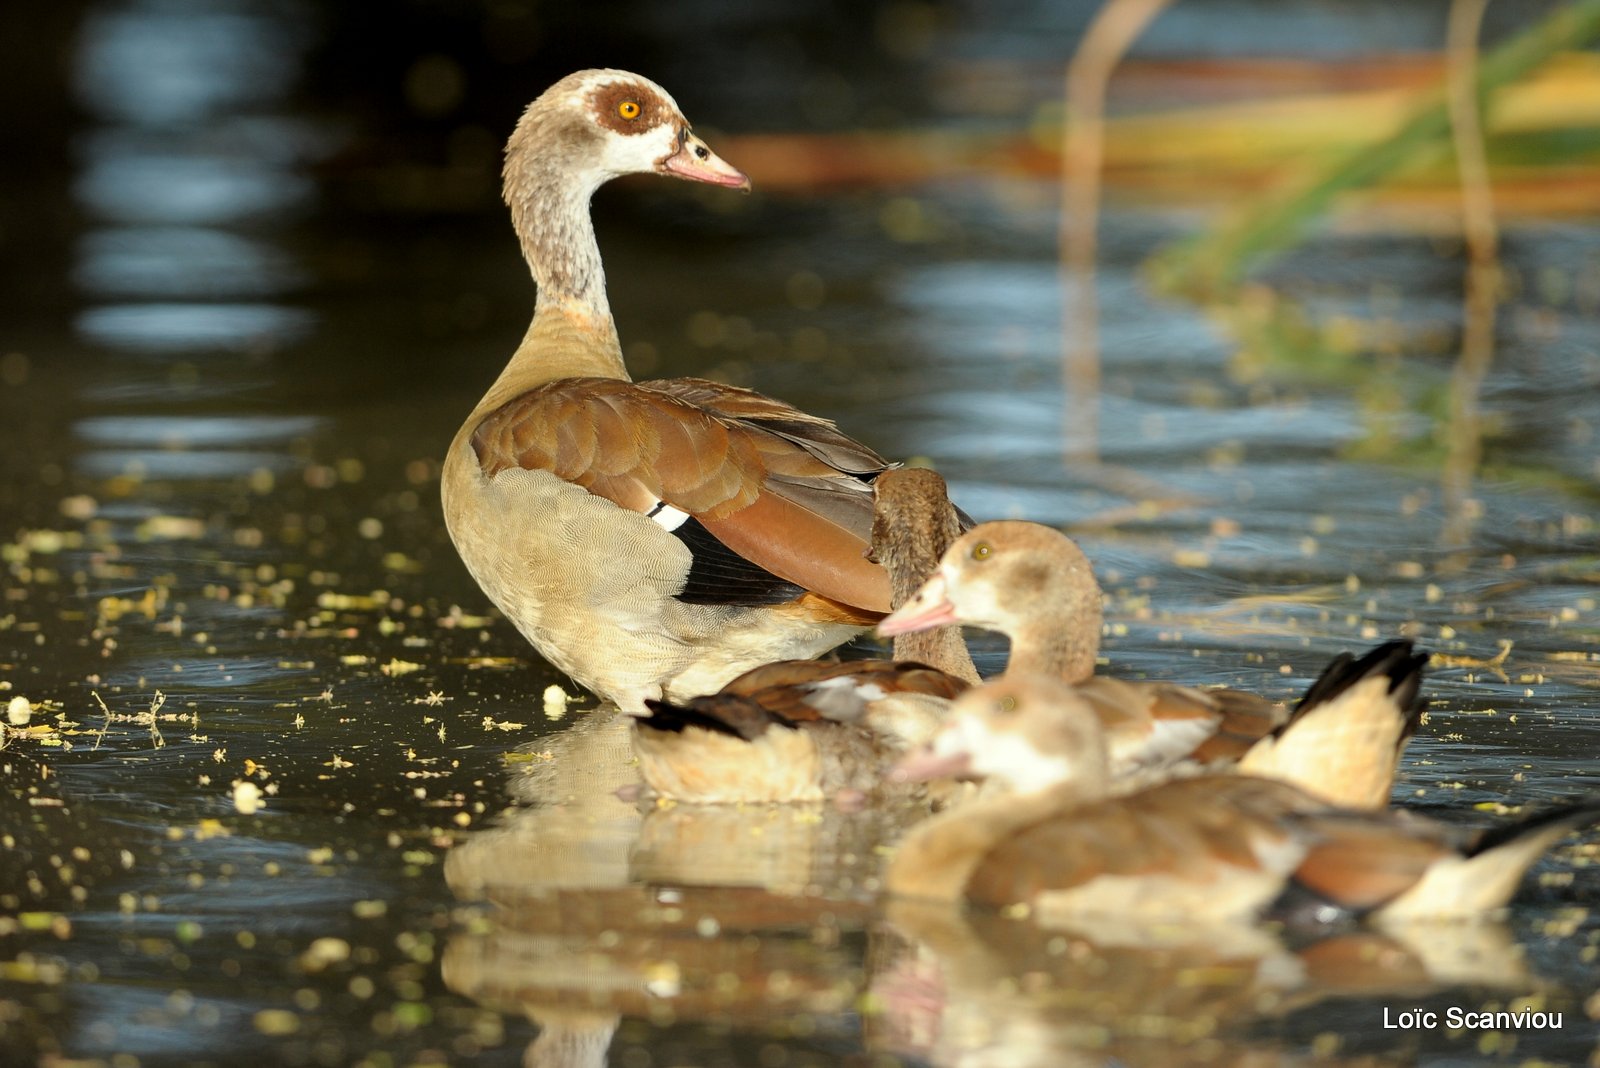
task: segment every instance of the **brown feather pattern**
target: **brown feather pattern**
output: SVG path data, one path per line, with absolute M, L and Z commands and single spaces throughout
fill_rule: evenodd
M 559 380 L 527 391 L 485 416 L 472 435 L 472 445 L 486 477 L 510 468 L 545 470 L 630 510 L 646 513 L 660 501 L 689 514 L 732 551 L 782 578 L 845 605 L 877 613 L 889 610 L 888 580 L 882 569 L 864 558 L 873 522 L 869 477 L 889 466 L 881 457 L 844 436 L 832 423 L 755 392 L 693 378 L 639 384 L 592 377 Z
M 965 889 L 970 900 L 996 907 L 1031 901 L 1044 892 L 1071 889 L 1105 876 L 1172 876 L 1202 882 L 1221 864 L 1253 871 L 1261 867 L 1255 847 L 1284 839 L 1283 814 L 1308 806 L 1323 807 L 1292 787 L 1267 780 L 1208 776 L 1175 781 L 1149 790 L 1076 808 L 1066 817 L 1052 817 L 998 844 L 975 870 Z
M 1278 729 L 1285 717 L 1284 705 L 1256 694 L 1230 689 L 1217 689 L 1205 691 L 1221 719 L 1216 733 L 1193 752 L 1192 758 L 1202 763 L 1236 763 L 1256 742 Z
M 1295 882 L 1330 903 L 1358 914 L 1377 908 L 1414 886 L 1434 863 L 1458 851 L 1446 842 L 1436 826 L 1417 824 L 1417 834 L 1408 834 L 1395 822 L 1377 823 L 1332 815 L 1307 819 L 1306 826 L 1314 830 L 1321 840 L 1310 851 L 1293 874 Z
M 963 681 L 931 667 L 913 662 L 867 661 L 830 662 L 810 661 L 781 661 L 755 668 L 730 682 L 717 694 L 693 698 L 674 707 L 654 702 L 651 707 L 659 711 L 678 709 L 690 711 L 697 717 L 726 725 L 726 733 L 754 739 L 771 723 L 791 727 L 801 723 L 854 722 L 863 708 L 841 713 L 833 710 L 845 702 L 823 702 L 816 688 L 829 683 L 871 688 L 884 694 L 920 694 L 951 700 L 968 687 Z M 657 724 L 648 719 L 640 724 L 645 728 L 657 728 Z M 715 729 L 712 724 L 701 722 L 701 726 Z

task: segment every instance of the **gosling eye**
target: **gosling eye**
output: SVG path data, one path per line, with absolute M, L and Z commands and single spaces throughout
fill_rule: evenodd
M 626 100 L 619 103 L 617 111 L 620 117 L 626 120 L 633 120 L 639 117 L 641 113 L 641 106 L 636 101 L 630 100 Z
M 988 559 L 992 554 L 992 548 L 988 542 L 980 542 L 973 547 L 970 553 L 970 558 L 975 561 L 983 561 Z

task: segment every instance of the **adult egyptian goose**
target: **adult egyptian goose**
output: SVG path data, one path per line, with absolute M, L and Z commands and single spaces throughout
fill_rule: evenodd
M 750 181 L 697 138 L 669 94 L 648 79 L 618 70 L 586 70 L 558 81 L 527 108 L 507 144 L 503 192 L 538 291 L 533 320 L 518 349 L 452 441 L 441 472 L 444 513 L 452 539 L 472 575 L 496 605 L 551 663 L 627 712 L 641 713 L 645 698 L 684 698 L 713 691 L 740 672 L 778 657 L 811 657 L 848 639 L 890 608 L 884 570 L 864 558 L 872 515 L 870 481 L 888 464 L 828 422 L 755 392 L 694 378 L 633 383 L 624 367 L 590 215 L 590 197 L 601 184 L 624 173 L 655 173 L 747 191 Z
M 1245 920 L 1271 912 L 1323 919 L 1342 913 L 1388 920 L 1476 917 L 1507 903 L 1525 871 L 1551 844 L 1576 826 L 1600 819 L 1600 798 L 1534 816 L 1516 824 L 1474 833 L 1393 811 L 1363 811 L 1332 806 L 1288 783 L 1246 775 L 1201 775 L 1114 797 L 1104 731 L 1092 710 L 1073 688 L 1052 677 L 1012 675 L 961 695 L 935 741 L 936 752 L 1004 782 L 1009 791 L 981 798 L 915 825 L 899 845 L 886 871 L 886 889 L 894 895 L 1024 909 L 1042 922 L 1070 925 L 1097 914 L 1197 922 Z
M 895 638 L 893 661 L 785 661 L 758 667 L 732 681 L 718 693 L 675 703 L 647 700 L 651 714 L 634 723 L 633 743 L 644 785 L 655 796 L 696 804 L 811 801 L 877 793 L 890 766 L 913 747 L 928 742 L 943 719 L 949 700 L 979 679 L 958 627 L 950 625 Z M 948 500 L 944 479 L 929 470 L 897 469 L 883 472 L 875 479 L 871 553 L 886 569 L 896 601 L 918 587 L 962 529 L 962 520 Z
M 1103 596 L 1086 557 L 1072 539 L 1049 527 L 1022 521 L 1002 521 L 977 525 L 952 544 L 929 580 L 879 625 L 879 634 L 897 635 L 958 622 L 1006 634 L 1012 643 L 1006 672 L 1047 675 L 1078 685 L 1080 697 L 1099 713 L 1109 741 L 1114 774 L 1185 760 L 1226 765 L 1253 752 L 1251 770 L 1288 776 L 1332 802 L 1364 808 L 1386 805 L 1399 753 L 1419 723 L 1418 681 L 1426 656 L 1416 656 L 1408 642 L 1385 645 L 1357 664 L 1354 675 L 1341 675 L 1351 658 L 1336 660 L 1325 677 L 1366 679 L 1335 706 L 1302 700 L 1301 713 L 1320 710 L 1294 732 L 1294 745 L 1256 747 L 1262 737 L 1281 737 L 1286 711 L 1275 701 L 1239 690 L 1201 689 L 1161 682 L 1130 682 L 1093 674 L 1101 634 Z

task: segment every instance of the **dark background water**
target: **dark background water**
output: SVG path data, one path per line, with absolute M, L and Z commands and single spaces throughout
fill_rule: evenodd
M 598 716 L 546 717 L 544 689 L 565 682 L 490 611 L 450 549 L 435 501 L 442 448 L 522 334 L 533 295 L 498 197 L 498 148 L 525 102 L 570 69 L 617 65 L 654 76 L 758 190 L 748 199 L 641 179 L 602 190 L 595 211 L 620 331 L 637 375 L 712 374 L 825 413 L 887 455 L 929 457 L 974 516 L 1021 515 L 1075 530 L 1111 592 L 1110 670 L 1295 693 L 1332 653 L 1402 632 L 1455 659 L 1434 668 L 1429 722 L 1406 756 L 1397 797 L 1450 820 L 1477 821 L 1595 789 L 1597 389 L 1600 235 L 1591 216 L 1505 218 L 1507 292 L 1483 403 L 1494 419 L 1467 547 L 1441 544 L 1446 515 L 1424 396 L 1441 388 L 1458 349 L 1461 249 L 1451 236 L 1349 221 L 1327 229 L 1261 277 L 1313 313 L 1380 324 L 1357 383 L 1295 372 L 1291 353 L 1249 353 L 1213 311 L 1152 296 L 1140 268 L 1151 251 L 1210 222 L 1226 203 L 1111 196 L 1103 219 L 1100 468 L 1063 466 L 1055 180 L 1047 170 L 929 164 L 930 177 L 806 188 L 740 158 L 741 135 L 869 130 L 1021 138 L 1056 114 L 1061 68 L 1098 4 L 310 4 L 141 2 L 9 5 L 0 15 L 6 160 L 0 183 L 0 536 L 5 537 L 0 694 L 40 706 L 0 752 L 0 1059 L 8 1063 L 521 1063 L 615 1064 L 1058 1063 L 1068 1056 L 1149 1064 L 1258 1058 L 1583 1061 L 1596 1044 L 1594 832 L 1542 861 L 1504 929 L 1426 938 L 1433 946 L 1363 944 L 1343 971 L 1305 947 L 1220 946 L 1152 954 L 977 925 L 959 930 L 871 910 L 879 823 L 780 813 L 642 818 L 604 793 L 631 772 Z M 1112 102 L 1135 109 L 1257 91 L 1259 81 L 1162 76 L 1148 64 L 1292 57 L 1330 63 L 1438 48 L 1447 4 L 1190 2 L 1164 14 L 1134 52 L 1148 66 Z M 1383 1005 L 1496 1005 L 1528 996 L 1567 1015 L 1560 1032 L 1385 1034 L 1375 1022 Z M 1490 5 L 1486 37 L 1495 41 L 1557 4 Z M 235 782 L 266 790 L 260 813 L 239 810 Z M 502 817 L 510 799 L 584 799 Z M 980 667 L 998 670 L 1004 650 L 980 640 Z M 1373 454 L 1373 437 L 1419 443 Z

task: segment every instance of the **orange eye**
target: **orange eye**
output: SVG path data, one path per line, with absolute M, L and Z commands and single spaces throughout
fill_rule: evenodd
M 632 120 L 638 117 L 641 112 L 641 107 L 637 102 L 629 100 L 621 102 L 618 106 L 618 113 L 623 119 Z

